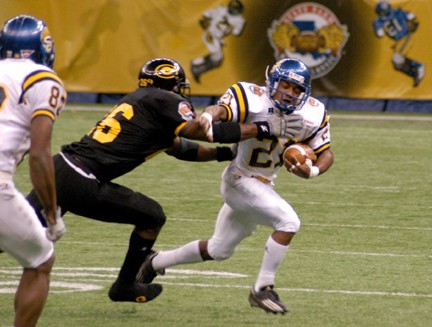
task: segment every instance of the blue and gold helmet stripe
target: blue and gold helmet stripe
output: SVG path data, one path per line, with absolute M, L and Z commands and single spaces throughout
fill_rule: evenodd
M 25 92 L 35 84 L 41 81 L 46 80 L 52 80 L 57 82 L 61 85 L 63 86 L 63 84 L 60 78 L 54 73 L 50 71 L 42 70 L 37 70 L 39 71 L 35 71 L 31 74 L 26 77 L 22 85 L 22 93 L 19 100 L 19 104 L 23 102 Z
M 238 122 L 243 123 L 245 122 L 246 118 L 248 115 L 248 111 L 249 109 L 245 91 L 241 85 L 237 83 L 233 85 L 230 89 L 234 96 L 237 103 Z

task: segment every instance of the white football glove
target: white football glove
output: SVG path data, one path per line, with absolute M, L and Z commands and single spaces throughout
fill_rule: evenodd
M 212 120 L 212 115 L 206 112 L 205 112 L 201 114 L 199 118 L 199 123 L 202 127 L 206 133 L 206 135 L 209 141 L 212 142 L 213 142 L 213 135 Z
M 286 115 L 282 115 L 274 114 L 269 116 L 267 121 L 269 125 L 270 129 L 269 133 L 275 136 L 280 137 L 287 137 L 291 139 L 297 139 L 300 135 L 301 131 L 303 127 L 303 118 L 299 115 L 294 114 Z
M 41 213 L 45 220 L 47 224 L 46 233 L 47 238 L 53 242 L 55 242 L 61 238 L 66 232 L 66 227 L 63 220 L 61 216 L 61 209 L 62 208 L 58 207 L 55 213 L 56 224 L 52 224 L 47 218 L 45 210 L 42 210 Z

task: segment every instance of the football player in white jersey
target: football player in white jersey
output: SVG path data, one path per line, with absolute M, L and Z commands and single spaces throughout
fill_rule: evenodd
M 203 41 L 209 51 L 209 54 L 194 59 L 191 63 L 191 71 L 196 81 L 200 83 L 200 76 L 204 73 L 218 67 L 222 64 L 224 57 L 223 51 L 224 41 L 223 39 L 229 35 L 240 36 L 244 29 L 246 21 L 242 15 L 244 7 L 240 0 L 230 0 L 227 6 L 220 6 L 211 9 L 204 13 L 200 21 L 200 25 L 204 30 Z
M 14 326 L 35 326 L 45 305 L 49 289 L 49 279 L 54 259 L 53 243 L 64 234 L 65 228 L 57 206 L 53 164 L 51 153 L 51 136 L 54 122 L 66 102 L 66 92 L 62 82 L 52 69 L 55 54 L 53 40 L 45 22 L 35 17 L 21 14 L 5 22 L 0 33 L 0 201 L 0 249 L 14 257 L 24 267 L 19 285 L 15 295 L 15 315 Z M 15 187 L 13 177 L 17 166 L 28 152 L 29 156 L 30 179 L 44 206 L 44 214 L 49 228 L 43 228 L 33 209 L 22 194 Z
M 333 154 L 330 148 L 330 130 L 329 117 L 323 104 L 311 96 L 311 80 L 309 68 L 301 61 L 294 59 L 281 59 L 266 74 L 266 87 L 244 82 L 236 83 L 229 88 L 216 105 L 205 110 L 200 119 L 211 134 L 211 128 L 213 120 L 244 122 L 253 122 L 267 119 L 271 115 L 300 117 L 303 126 L 294 137 L 269 137 L 262 135 L 236 143 L 237 155 L 224 171 L 222 175 L 221 193 L 225 203 L 219 211 L 213 236 L 208 240 L 196 240 L 174 250 L 157 252 L 150 256 L 142 266 L 137 278 L 149 283 L 157 274 L 164 274 L 164 268 L 179 264 L 199 262 L 207 260 L 224 260 L 232 256 L 237 245 L 260 225 L 268 226 L 274 230 L 267 241 L 260 271 L 250 293 L 249 301 L 252 306 L 259 307 L 268 312 L 285 314 L 288 310 L 274 290 L 276 271 L 283 259 L 293 237 L 299 231 L 300 223 L 298 215 L 287 201 L 282 198 L 273 188 L 277 172 L 284 164 L 282 158 L 285 147 L 297 142 L 306 143 L 312 147 L 318 158 L 313 166 L 296 162 L 287 169 L 301 178 L 313 178 L 327 171 L 333 163 Z

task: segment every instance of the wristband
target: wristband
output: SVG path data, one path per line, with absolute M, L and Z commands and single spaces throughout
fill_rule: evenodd
M 224 143 L 236 143 L 240 141 L 241 139 L 241 131 L 240 124 L 235 122 L 218 122 L 212 124 L 213 128 L 213 137 L 215 142 Z
M 168 155 L 171 155 L 175 157 L 180 160 L 189 161 L 195 162 L 198 161 L 198 154 L 199 144 L 195 142 L 189 140 L 182 137 L 181 139 L 180 137 L 180 144 L 176 150 L 176 151 Z
M 271 138 L 270 129 L 269 123 L 265 121 L 257 121 L 259 122 L 254 122 L 258 129 L 257 137 L 256 138 L 261 141 L 266 138 Z
M 317 166 L 313 166 L 310 168 L 309 177 L 310 178 L 312 178 L 318 176 L 320 172 L 319 168 Z
M 230 147 L 216 147 L 216 159 L 218 162 L 225 161 L 231 161 L 233 158 L 234 157 Z

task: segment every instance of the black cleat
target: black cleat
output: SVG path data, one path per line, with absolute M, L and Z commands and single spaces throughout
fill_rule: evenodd
M 141 266 L 136 276 L 136 281 L 140 283 L 149 284 L 152 282 L 157 275 L 164 275 L 165 273 L 165 269 L 154 270 L 151 263 L 153 259 L 159 253 L 156 251 L 152 250 L 148 256 L 146 258 L 144 262 Z
M 141 303 L 148 302 L 160 295 L 163 289 L 161 284 L 141 284 L 137 282 L 129 283 L 123 283 L 118 280 L 111 286 L 108 294 L 110 299 L 115 302 L 130 302 Z
M 281 313 L 279 314 L 284 314 L 288 312 L 287 307 L 281 302 L 277 293 L 273 290 L 274 286 L 270 285 L 265 287 L 261 288 L 259 292 L 255 292 L 253 286 L 249 298 L 249 302 L 251 306 L 261 308 L 267 312 L 270 312 L 276 314 Z

